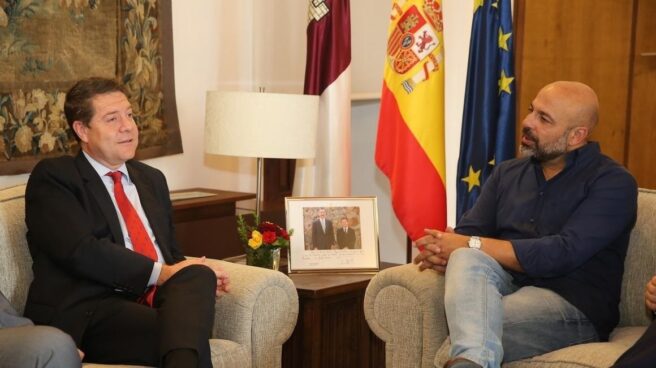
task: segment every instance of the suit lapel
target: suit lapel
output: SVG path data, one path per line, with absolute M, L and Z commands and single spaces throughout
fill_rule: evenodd
M 169 250 L 169 246 L 166 242 L 165 238 L 163 235 L 161 220 L 165 214 L 160 214 L 162 207 L 154 194 L 155 190 L 151 181 L 143 175 L 140 171 L 133 168 L 129 160 L 126 164 L 130 178 L 135 185 L 136 186 L 140 201 L 152 230 L 157 241 L 157 243 L 166 263 L 171 263 L 173 259 Z
M 90 199 L 96 201 L 107 222 L 115 242 L 124 246 L 124 239 L 119 220 L 114 205 L 106 188 L 98 174 L 93 168 L 81 151 L 76 157 L 75 162 L 82 177 L 85 183 L 86 189 L 90 194 Z

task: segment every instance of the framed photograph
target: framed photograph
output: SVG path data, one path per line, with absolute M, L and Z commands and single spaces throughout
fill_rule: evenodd
M 288 266 L 289 272 L 345 272 L 378 271 L 379 265 L 377 204 L 375 197 L 289 197 L 285 199 L 288 229 L 295 229 L 290 239 Z

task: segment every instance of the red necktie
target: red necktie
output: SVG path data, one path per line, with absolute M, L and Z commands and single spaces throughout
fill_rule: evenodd
M 122 173 L 117 171 L 106 174 L 113 179 L 114 185 L 114 193 L 116 201 L 124 221 L 135 252 L 137 252 L 148 257 L 154 261 L 158 261 L 158 257 L 154 246 L 137 212 L 132 205 L 125 194 L 121 180 L 122 178 Z M 156 287 L 153 286 L 146 291 L 139 302 L 152 306 L 153 299 Z

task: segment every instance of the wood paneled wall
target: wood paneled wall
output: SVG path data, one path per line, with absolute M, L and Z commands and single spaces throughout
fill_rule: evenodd
M 600 101 L 600 121 L 591 138 L 600 142 L 604 153 L 625 164 L 626 136 L 629 125 L 627 121 L 629 108 L 631 78 L 630 73 L 635 2 L 631 0 L 516 0 L 516 70 L 519 94 L 517 104 L 518 128 L 527 111 L 530 102 L 544 85 L 557 80 L 576 80 L 588 84 L 598 93 Z
M 656 165 L 656 0 L 638 0 L 635 21 L 635 45 L 632 55 L 633 59 L 631 75 L 631 83 L 630 110 L 628 115 L 630 124 L 627 142 L 627 166 L 635 175 L 641 187 L 656 188 L 656 174 L 654 169 Z
M 518 117 L 523 117 L 530 102 L 542 86 L 554 80 L 578 80 L 588 84 L 597 91 L 600 101 L 600 123 L 593 133 L 592 139 L 599 141 L 604 152 L 626 166 L 633 173 L 641 187 L 656 189 L 656 175 L 654 171 L 656 152 L 656 0 L 515 0 L 516 28 L 516 73 L 518 84 Z

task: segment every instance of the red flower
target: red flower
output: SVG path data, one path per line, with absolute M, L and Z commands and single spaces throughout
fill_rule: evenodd
M 263 242 L 267 244 L 272 244 L 276 241 L 277 237 L 275 232 L 271 231 L 266 231 L 264 232 L 263 233 Z
M 289 240 L 289 235 L 287 231 L 285 229 L 281 229 L 281 231 L 280 236 L 286 240 Z
M 259 226 L 258 230 L 262 233 L 269 232 L 273 232 L 275 233 L 277 229 L 277 225 L 267 221 L 263 221 Z

